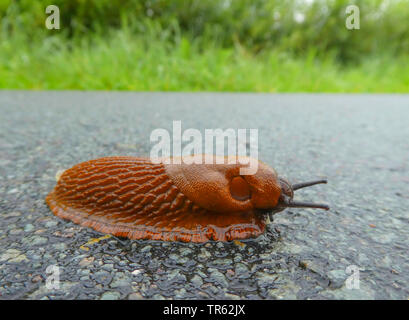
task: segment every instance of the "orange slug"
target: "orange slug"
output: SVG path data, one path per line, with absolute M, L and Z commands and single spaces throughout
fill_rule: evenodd
M 80 163 L 62 173 L 55 187 L 46 197 L 46 201 L 53 213 L 57 216 L 98 231 L 132 239 L 146 239 L 170 241 L 203 242 L 210 240 L 225 241 L 257 237 L 264 232 L 269 215 L 283 210 L 288 207 L 300 207 L 330 209 L 327 205 L 300 202 L 293 200 L 294 190 L 320 183 L 326 183 L 326 179 L 292 185 L 284 179 L 277 176 L 275 170 L 258 160 L 257 172 L 253 175 L 240 175 L 240 170 L 245 164 L 230 164 L 226 161 L 222 164 L 188 164 L 184 161 L 180 164 L 153 163 L 149 158 L 125 157 L 106 157 Z

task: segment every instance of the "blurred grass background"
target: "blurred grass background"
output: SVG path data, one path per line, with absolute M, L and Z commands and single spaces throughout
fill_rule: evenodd
M 251 0 L 65 0 L 0 0 L 1 31 L 0 36 L 0 88 L 19 89 L 141 90 L 146 91 L 246 91 L 269 92 L 409 92 L 409 0 L 311 0 L 307 1 Z M 45 7 L 54 3 L 60 8 L 61 30 L 45 29 Z M 360 7 L 360 30 L 348 30 L 345 26 L 346 8 L 350 3 Z

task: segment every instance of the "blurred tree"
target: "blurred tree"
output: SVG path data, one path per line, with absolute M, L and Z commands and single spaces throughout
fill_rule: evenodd
M 91 38 L 95 35 L 105 35 L 112 30 L 121 28 L 132 34 L 155 37 L 178 44 L 185 39 L 205 50 L 207 46 L 236 47 L 254 54 L 268 50 L 281 50 L 294 55 L 334 55 L 341 63 L 357 63 L 370 54 L 391 53 L 397 55 L 408 55 L 409 48 L 409 0 L 386 1 L 382 0 L 316 0 L 312 1 L 240 0 L 96 0 L 0 0 L 1 33 L 3 37 L 11 35 L 15 32 L 24 32 L 31 41 L 40 41 L 41 37 L 56 33 L 44 28 L 46 5 L 55 4 L 60 8 L 61 18 L 61 34 L 71 39 Z M 360 8 L 361 30 L 349 30 L 345 27 L 346 7 L 353 3 Z

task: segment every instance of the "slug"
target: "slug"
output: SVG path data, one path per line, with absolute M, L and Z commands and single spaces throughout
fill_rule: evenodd
M 294 190 L 321 183 L 326 183 L 326 179 L 292 185 L 286 180 L 277 176 L 275 170 L 258 160 L 258 169 L 255 175 L 240 175 L 240 169 L 246 165 L 239 164 L 230 164 L 226 161 L 222 164 L 188 164 L 184 161 L 180 164 L 153 163 L 150 159 L 122 156 L 124 157 L 106 157 L 79 163 L 61 174 L 55 187 L 46 198 L 46 202 L 55 215 L 101 232 L 131 239 L 147 239 L 168 241 L 205 242 L 209 240 L 227 241 L 257 237 L 264 232 L 269 215 L 291 207 L 318 208 L 328 210 L 328 205 L 301 202 L 293 200 Z

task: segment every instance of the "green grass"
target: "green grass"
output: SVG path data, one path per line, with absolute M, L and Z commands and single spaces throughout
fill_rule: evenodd
M 409 92 L 409 59 L 380 56 L 365 59 L 360 65 L 344 66 L 337 64 L 331 56 L 318 56 L 312 51 L 308 52 L 302 57 L 296 57 L 284 52 L 267 51 L 254 55 L 239 47 L 227 49 L 209 45 L 202 51 L 195 43 L 183 38 L 175 44 L 150 37 L 137 37 L 118 31 L 107 38 L 96 37 L 92 41 L 84 39 L 69 42 L 59 37 L 51 37 L 29 41 L 22 36 L 0 39 L 0 89 L 56 89 L 103 90 L 168 91 L 240 91 L 275 92 Z

